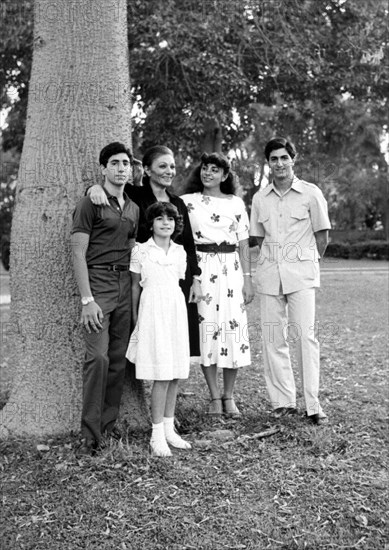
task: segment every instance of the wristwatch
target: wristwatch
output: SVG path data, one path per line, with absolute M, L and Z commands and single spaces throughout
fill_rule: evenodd
M 85 306 L 92 302 L 94 302 L 94 298 L 90 296 L 91 297 L 82 297 L 81 300 L 82 305 Z

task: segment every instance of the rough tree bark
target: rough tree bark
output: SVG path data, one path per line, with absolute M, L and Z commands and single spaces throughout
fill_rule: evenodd
M 78 320 L 80 311 L 78 291 L 72 273 L 69 239 L 72 211 L 87 187 L 99 178 L 98 153 L 105 144 L 118 140 L 131 145 L 131 111 L 127 33 L 127 17 L 126 0 L 79 0 L 70 3 L 36 0 L 34 15 L 34 52 L 29 94 L 26 134 L 20 166 L 11 240 L 11 321 L 6 331 L 8 340 L 13 344 L 11 360 L 15 370 L 13 386 L 9 400 L 2 412 L 3 435 L 48 435 L 79 429 L 83 346 Z M 126 390 L 126 400 L 131 400 L 127 422 L 133 427 L 145 427 L 146 415 L 142 386 L 128 373 L 131 386 Z

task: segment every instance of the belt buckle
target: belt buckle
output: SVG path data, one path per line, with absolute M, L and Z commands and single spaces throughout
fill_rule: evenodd
M 112 265 L 112 271 L 119 271 L 118 266 L 119 265 Z

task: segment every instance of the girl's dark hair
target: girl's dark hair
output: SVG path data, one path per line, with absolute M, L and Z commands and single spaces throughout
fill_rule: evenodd
M 183 216 L 180 215 L 177 208 L 173 204 L 166 202 L 156 202 L 148 207 L 145 213 L 146 221 L 150 231 L 150 237 L 152 234 L 152 227 L 154 219 L 160 216 L 165 215 L 174 219 L 175 223 L 175 229 L 171 237 L 173 239 L 182 232 L 184 226 L 183 221 Z
M 151 166 L 154 160 L 160 156 L 169 154 L 174 157 L 174 154 L 172 150 L 165 146 L 160 145 L 156 145 L 148 149 L 143 156 L 142 161 L 143 168 Z M 144 186 L 150 187 L 150 177 L 144 170 L 142 182 Z
M 293 160 L 297 153 L 294 144 L 286 139 L 281 137 L 272 138 L 266 145 L 264 152 L 266 160 L 269 160 L 271 152 L 278 149 L 285 148 Z
M 220 168 L 222 168 L 224 173 L 227 177 L 222 183 L 221 181 L 220 189 L 223 194 L 236 194 L 236 187 L 235 180 L 230 168 L 230 164 L 227 158 L 220 153 L 214 152 L 210 154 L 203 153 L 200 161 L 200 165 L 195 168 L 190 175 L 186 183 L 184 193 L 202 192 L 204 188 L 200 175 L 202 166 L 212 164 Z

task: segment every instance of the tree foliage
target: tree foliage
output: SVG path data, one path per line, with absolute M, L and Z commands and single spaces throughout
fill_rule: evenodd
M 363 165 L 368 156 L 357 147 L 367 146 L 373 131 L 375 144 L 374 165 L 378 163 L 380 179 L 384 179 L 387 164 L 379 149 L 379 140 L 387 125 L 387 92 L 389 85 L 387 67 L 388 45 L 387 25 L 388 9 L 386 0 L 251 0 L 242 3 L 235 0 L 147 0 L 128 0 L 128 26 L 133 98 L 137 105 L 133 126 L 134 148 L 141 151 L 157 143 L 166 143 L 173 148 L 182 164 L 190 162 L 205 148 L 223 138 L 223 150 L 241 149 L 243 157 L 263 171 L 262 144 L 275 133 L 285 134 L 294 140 L 304 160 L 304 173 L 311 177 L 312 172 L 326 176 L 326 187 L 334 186 L 336 174 L 340 175 L 338 197 L 347 191 L 342 178 L 355 182 L 363 166 L 366 171 L 365 191 L 377 180 L 377 172 Z M 3 78 L 5 87 L 18 89 L 19 98 L 11 107 L 3 147 L 21 146 L 24 131 L 25 105 L 32 46 L 30 3 L 23 4 L 23 17 L 15 17 L 13 4 L 6 1 L 6 35 L 0 52 L 5 69 Z M 4 96 L 2 106 L 9 105 L 9 98 Z
M 276 107 L 277 117 L 273 117 L 271 132 L 279 131 L 293 137 L 302 149 L 322 147 L 325 140 L 329 154 L 339 151 L 339 142 L 342 138 L 341 120 L 331 117 L 334 106 L 344 94 L 384 112 L 388 79 L 382 60 L 385 45 L 385 2 L 331 1 L 296 0 L 240 3 L 231 0 L 197 3 L 189 1 L 179 2 L 171 0 L 162 6 L 157 0 L 146 3 L 136 2 L 129 29 L 133 63 L 132 71 L 135 97 L 141 98 L 146 118 L 135 127 L 144 147 L 162 140 L 171 144 L 176 150 L 191 154 L 198 153 L 201 147 L 205 121 L 216 117 L 222 126 L 225 149 L 239 144 L 253 129 L 252 104 Z M 327 128 L 328 117 L 338 121 L 336 128 Z
M 2 17 L 2 30 L 0 44 L 0 57 L 2 69 L 0 73 L 0 88 L 2 92 L 0 98 L 0 110 L 8 109 L 7 126 L 4 132 L 2 145 L 5 150 L 15 148 L 21 153 L 25 133 L 28 87 L 31 71 L 33 44 L 33 2 L 14 2 L 10 0 L 6 0 L 1 3 Z

